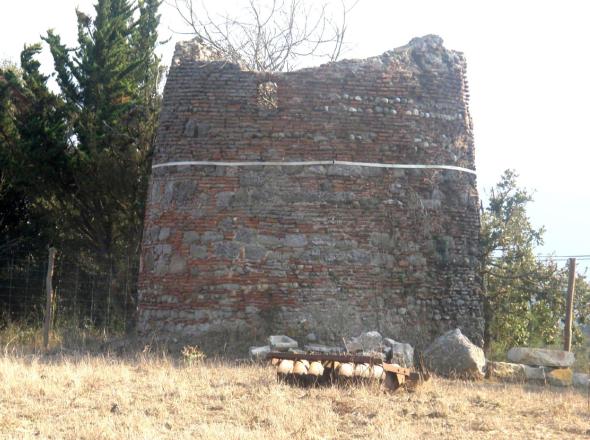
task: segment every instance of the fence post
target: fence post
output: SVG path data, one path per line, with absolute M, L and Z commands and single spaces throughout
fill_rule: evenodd
M 573 314 L 573 308 L 575 288 L 576 268 L 576 259 L 571 257 L 568 261 L 568 284 L 567 293 L 566 312 L 564 334 L 564 351 L 571 351 L 572 328 Z
M 43 333 L 43 345 L 45 350 L 48 350 L 49 334 L 50 327 L 51 321 L 51 315 L 53 296 L 53 290 L 52 279 L 54 270 L 54 266 L 56 251 L 56 249 L 50 246 L 49 251 L 48 262 L 46 278 L 46 306 L 44 322 Z

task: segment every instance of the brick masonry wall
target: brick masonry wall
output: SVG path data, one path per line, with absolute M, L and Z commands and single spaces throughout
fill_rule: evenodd
M 337 342 L 344 336 L 375 329 L 390 337 L 422 346 L 441 332 L 459 326 L 474 342 L 481 342 L 483 329 L 479 251 L 479 205 L 475 176 L 461 171 L 422 169 L 391 169 L 338 165 L 266 166 L 200 166 L 155 167 L 151 177 L 144 231 L 139 294 L 139 331 L 189 337 L 206 345 L 254 342 L 271 333 L 286 333 L 297 337 L 313 330 L 323 342 Z M 444 48 L 438 36 L 413 39 L 408 45 L 366 60 L 347 60 L 287 73 L 251 72 L 225 62 L 195 43 L 178 44 L 166 86 L 153 165 L 176 161 L 295 161 L 333 160 L 402 164 L 442 164 L 474 169 L 474 150 L 463 55 Z

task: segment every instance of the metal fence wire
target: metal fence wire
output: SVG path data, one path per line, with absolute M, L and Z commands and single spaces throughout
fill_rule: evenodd
M 120 264 L 118 270 L 103 270 L 90 268 L 79 258 L 57 254 L 53 278 L 54 295 L 53 312 L 55 325 L 65 324 L 101 328 L 105 330 L 118 331 L 129 329 L 133 323 L 138 270 L 137 263 L 129 260 Z M 0 319 L 36 323 L 42 322 L 46 299 L 46 290 L 47 260 L 30 256 L 23 257 L 9 255 L 0 258 Z

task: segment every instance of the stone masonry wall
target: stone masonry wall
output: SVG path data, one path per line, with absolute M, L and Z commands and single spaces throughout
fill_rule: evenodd
M 340 337 L 375 329 L 388 336 L 420 346 L 447 329 L 459 327 L 474 341 L 481 341 L 483 325 L 479 275 L 479 206 L 475 175 L 455 170 L 427 169 L 391 169 L 335 164 L 290 166 L 234 166 L 188 165 L 157 167 L 152 172 L 145 223 L 139 293 L 139 332 L 186 336 L 207 345 L 259 340 L 273 332 L 297 336 L 313 330 L 323 342 L 340 341 Z M 226 62 L 195 43 L 178 44 L 166 86 L 153 165 L 182 161 L 348 161 L 372 163 L 453 165 L 474 169 L 474 150 L 463 55 L 444 48 L 438 36 L 413 39 L 408 45 L 366 60 L 347 60 L 287 73 L 251 72 Z

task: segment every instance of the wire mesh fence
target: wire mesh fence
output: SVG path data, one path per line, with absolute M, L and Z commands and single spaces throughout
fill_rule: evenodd
M 53 308 L 54 324 L 69 324 L 120 331 L 130 328 L 134 321 L 135 299 L 138 269 L 137 263 L 130 260 L 119 262 L 117 269 L 107 270 L 89 266 L 83 259 L 68 255 L 58 254 L 55 264 L 53 279 L 54 295 Z M 0 258 L 0 318 L 35 323 L 42 322 L 46 300 L 46 291 L 47 259 L 38 258 L 33 256 L 21 256 L 10 255 Z

